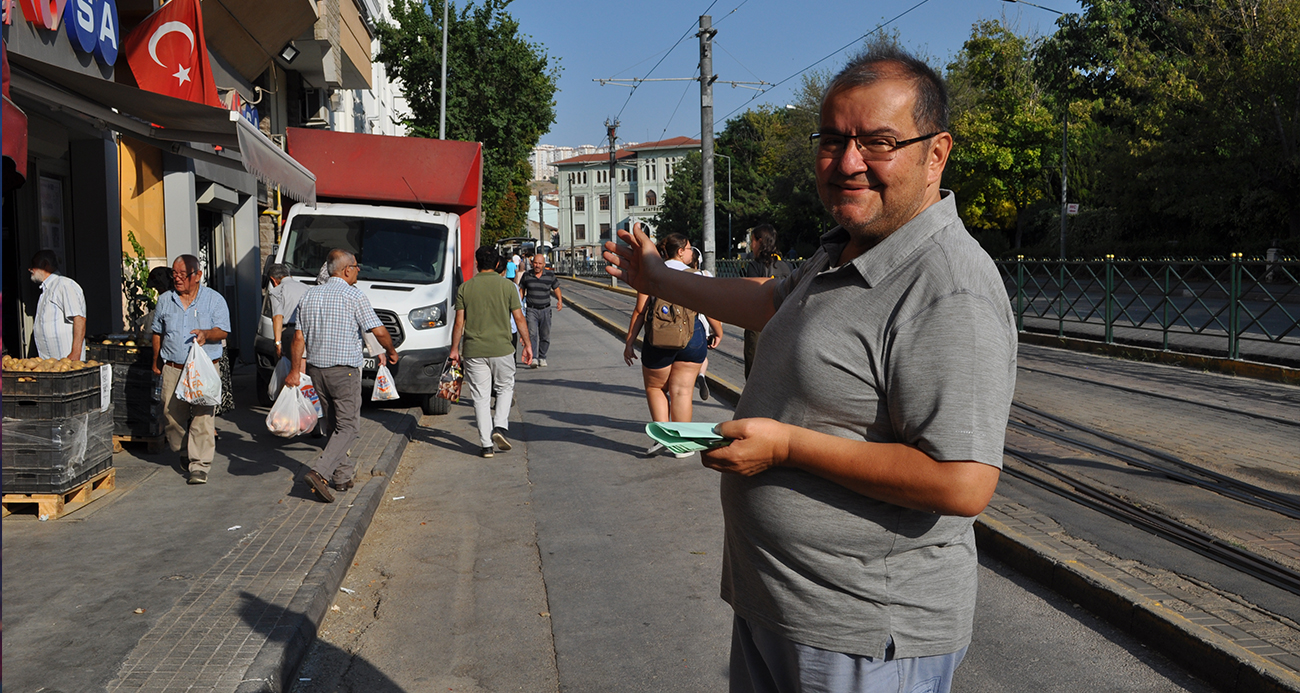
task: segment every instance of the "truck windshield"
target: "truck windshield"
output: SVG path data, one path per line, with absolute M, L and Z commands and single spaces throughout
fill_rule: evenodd
M 446 257 L 448 230 L 445 225 L 404 220 L 345 216 L 304 214 L 296 216 L 288 229 L 286 244 L 285 261 L 295 273 L 317 275 L 331 249 L 338 248 L 352 252 L 361 266 L 359 280 L 426 284 L 442 282 Z

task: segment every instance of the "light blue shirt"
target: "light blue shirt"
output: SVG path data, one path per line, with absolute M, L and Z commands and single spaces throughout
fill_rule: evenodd
M 183 305 L 178 294 L 174 291 L 165 292 L 159 297 L 155 311 L 152 332 L 162 336 L 160 355 L 166 362 L 185 363 L 194 339 L 193 330 L 218 328 L 230 333 L 231 327 L 228 307 L 223 295 L 210 288 L 201 286 L 194 300 L 188 307 Z M 201 347 L 214 362 L 221 357 L 224 341 L 206 343 Z

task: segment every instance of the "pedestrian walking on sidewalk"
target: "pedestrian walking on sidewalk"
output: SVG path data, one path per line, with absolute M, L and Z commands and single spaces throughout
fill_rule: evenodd
M 704 330 L 707 349 L 714 350 L 720 345 L 723 334 L 723 329 L 720 321 L 698 313 L 698 329 Z M 709 364 L 707 355 L 702 362 L 700 371 L 696 378 L 696 384 L 702 401 L 707 401 L 710 396 L 707 374 Z M 691 246 L 692 260 L 687 264 L 691 269 L 706 277 L 714 277 L 713 273 L 700 268 L 702 257 L 699 247 Z
M 177 257 L 172 266 L 173 289 L 161 295 L 156 304 L 152 327 L 153 373 L 162 376 L 162 416 L 165 436 L 171 451 L 181 454 L 181 461 L 188 469 L 188 483 L 194 485 L 207 483 L 216 443 L 213 405 L 192 405 L 174 394 L 192 344 L 200 345 L 204 354 L 215 363 L 221 359 L 225 340 L 231 327 L 227 303 L 220 293 L 202 285 L 202 270 L 197 256 L 187 254 Z
M 303 477 L 315 494 L 324 502 L 333 502 L 332 490 L 344 493 L 354 485 L 355 463 L 347 453 L 359 434 L 362 397 L 363 333 L 371 332 L 385 351 L 375 357 L 381 366 L 398 361 L 389 333 L 382 325 L 365 294 L 355 286 L 361 268 L 353 254 L 342 249 L 332 249 L 327 257 L 330 280 L 307 290 L 301 298 L 294 321 L 296 327 L 291 350 L 291 369 L 285 380 L 286 386 L 299 387 L 306 352 L 305 369 L 319 398 L 325 421 L 321 428 L 329 434 L 324 448 Z
M 558 280 L 551 270 L 546 269 L 544 254 L 534 253 L 531 263 L 531 271 L 526 273 L 520 281 L 524 302 L 529 334 L 531 338 L 534 357 L 532 368 L 547 367 L 547 355 L 549 351 L 552 316 L 550 302 L 551 294 L 555 295 L 557 311 L 563 310 L 563 302 Z
M 506 436 L 509 426 L 509 413 L 513 396 L 515 369 L 515 350 L 510 337 L 510 324 L 513 320 L 523 345 L 522 361 L 529 365 L 533 359 L 533 352 L 516 285 L 496 271 L 500 258 L 497 249 L 482 245 L 474 254 L 478 273 L 457 290 L 454 306 L 455 312 L 450 359 L 461 362 L 473 402 L 482 458 L 493 457 L 494 448 L 506 452 L 512 447 Z M 494 407 L 489 399 L 494 395 L 496 399 Z
M 693 391 L 702 363 L 708 355 L 704 331 L 697 326 L 695 313 L 639 291 L 627 334 L 624 355 L 625 363 L 630 366 L 636 358 L 634 347 L 636 338 L 644 326 L 641 359 L 644 386 L 652 422 L 690 422 L 693 414 Z M 654 248 L 667 268 L 684 273 L 694 273 L 687 264 L 693 255 L 689 239 L 678 233 L 669 233 Z M 659 324 L 671 324 L 674 320 L 679 323 L 683 337 L 676 346 L 656 345 L 656 329 Z M 665 447 L 656 442 L 645 451 L 646 456 L 658 455 Z M 678 457 L 689 457 L 695 453 L 678 453 Z
M 729 688 L 733 691 L 946 691 L 971 639 L 977 576 L 973 518 L 987 506 L 998 482 L 1016 365 L 1017 332 L 1001 277 L 990 258 L 964 229 L 953 192 L 939 187 L 952 147 L 944 81 L 924 62 L 892 46 L 868 48 L 832 79 L 821 101 L 819 130 L 812 134 L 815 176 L 821 201 L 839 225 L 821 237 L 821 248 L 787 279 L 707 279 L 668 268 L 639 226 L 605 247 L 610 273 L 635 288 L 763 334 L 734 419 L 716 426 L 728 445 L 702 453 L 703 465 L 721 472 L 720 495 L 725 520 L 722 595 L 734 610 Z
M 294 320 L 299 303 L 309 288 L 306 284 L 291 276 L 286 265 L 276 262 L 268 268 L 268 276 L 271 286 L 267 292 L 270 300 L 275 346 L 276 361 L 286 354 L 293 341 L 293 336 L 296 331 Z

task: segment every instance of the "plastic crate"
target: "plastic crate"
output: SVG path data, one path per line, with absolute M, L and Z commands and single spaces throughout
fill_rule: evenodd
M 87 467 L 70 477 L 57 472 L 34 470 L 13 469 L 5 468 L 0 471 L 0 489 L 5 493 L 65 493 L 88 481 L 100 473 L 113 467 L 111 455 Z
M 46 470 L 64 470 L 81 464 L 87 459 L 98 459 L 105 450 L 111 454 L 113 417 L 111 412 L 101 412 L 97 410 L 77 416 L 60 419 L 4 420 L 4 452 L 0 467 Z
M 4 372 L 2 381 L 3 393 L 6 397 L 32 396 L 41 397 L 60 397 L 81 395 L 94 390 L 98 390 L 100 386 L 100 371 L 97 366 L 76 371 L 51 373 L 47 372 L 9 371 Z
M 101 404 L 100 388 L 96 387 L 93 391 L 73 396 L 44 396 L 10 395 L 7 391 L 3 393 L 2 408 L 4 418 L 26 420 L 34 419 L 47 420 L 61 419 L 77 416 L 100 408 Z
M 135 364 L 142 363 L 148 366 L 153 356 L 151 338 L 147 336 L 133 338 L 137 345 L 127 346 L 116 343 L 106 345 L 101 343 L 102 339 L 88 339 L 86 347 L 87 358 L 106 363 L 117 364 Z

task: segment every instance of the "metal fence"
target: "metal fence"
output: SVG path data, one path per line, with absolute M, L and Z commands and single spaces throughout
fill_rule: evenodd
M 1073 336 L 1100 336 L 1107 344 L 1116 342 L 1116 330 L 1124 331 L 1126 341 L 1145 341 L 1165 350 L 1184 351 L 1176 342 L 1187 342 L 1186 335 L 1210 339 L 1216 351 L 1231 359 L 1243 359 L 1243 346 L 1258 347 L 1264 345 L 1300 347 L 1300 260 L 1247 258 L 1235 253 L 1227 258 L 1203 259 L 1118 259 L 1113 256 L 1091 261 L 1036 260 L 1024 258 L 996 262 L 1007 286 L 1019 329 L 1055 329 L 1059 337 L 1073 329 Z M 1092 328 L 1079 335 L 1079 326 Z
M 996 261 L 1005 282 L 1019 328 L 1111 343 L 1118 341 L 1138 343 L 1165 350 L 1221 354 L 1231 359 L 1258 358 L 1276 362 L 1277 355 L 1260 356 L 1269 350 L 1286 352 L 1281 358 L 1288 362 L 1300 361 L 1300 259 L 1246 258 L 1237 253 L 1226 258 L 1200 259 L 1119 259 L 1114 257 L 1085 261 L 1021 259 Z M 609 279 L 603 259 L 579 263 L 573 271 L 563 260 L 556 272 L 605 281 Z M 748 260 L 718 259 L 716 265 L 719 277 L 740 277 Z

